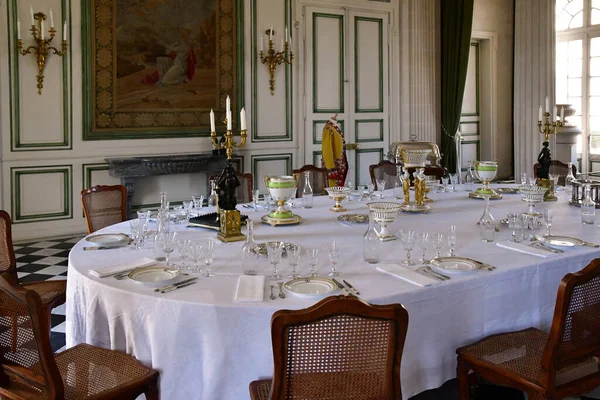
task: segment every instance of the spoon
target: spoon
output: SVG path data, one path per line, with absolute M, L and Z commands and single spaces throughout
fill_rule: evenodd
M 274 286 L 275 285 L 270 285 L 270 294 L 269 298 L 272 300 L 275 300 L 276 298 L 276 297 L 273 292 Z
M 277 282 L 277 283 L 279 287 L 279 298 L 283 298 L 282 299 L 286 297 L 286 296 L 282 289 L 283 282 L 281 281 Z

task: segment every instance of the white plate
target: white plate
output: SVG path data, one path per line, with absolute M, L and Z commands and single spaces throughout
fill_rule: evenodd
M 585 241 L 577 238 L 567 236 L 553 235 L 548 236 L 538 237 L 537 239 L 549 245 L 561 247 L 567 247 L 580 246 L 585 245 Z
M 129 273 L 128 277 L 132 280 L 151 287 L 158 287 L 169 284 L 175 281 L 180 274 L 180 271 L 176 269 L 168 267 L 150 266 L 148 267 L 138 268 Z
M 288 281 L 284 284 L 284 288 L 289 292 L 302 297 L 318 297 L 326 295 L 339 289 L 338 287 L 331 279 L 318 277 L 312 278 L 299 278 Z
M 97 244 L 101 246 L 118 246 L 122 245 L 124 246 L 128 244 L 130 239 L 128 235 L 120 233 L 114 233 L 112 234 L 98 234 L 92 235 L 86 238 L 87 241 L 93 243 Z
M 456 257 L 439 257 L 439 258 L 432 259 L 430 263 L 433 268 L 442 273 L 464 273 L 476 271 L 480 269 L 481 265 L 475 261 L 466 258 Z

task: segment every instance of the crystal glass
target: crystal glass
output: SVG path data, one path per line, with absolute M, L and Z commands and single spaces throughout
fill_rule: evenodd
M 377 191 L 379 191 L 379 197 L 383 199 L 384 197 L 384 192 L 386 184 L 386 180 L 384 179 L 380 179 L 382 180 L 377 179 L 376 181 L 377 187 Z
M 425 232 L 421 233 L 416 236 L 416 243 L 421 252 L 422 257 L 419 260 L 420 263 L 425 264 L 429 262 L 429 261 L 426 257 L 426 253 L 429 246 L 430 238 L 430 234 Z
M 192 198 L 194 211 L 198 214 L 200 213 L 203 206 L 204 196 L 202 195 L 201 195 L 192 196 Z
M 256 212 L 258 211 L 258 204 L 260 195 L 260 191 L 258 190 L 253 190 L 253 211 Z
M 175 219 L 175 224 L 180 224 L 182 220 L 183 217 L 182 217 L 184 213 L 182 204 L 174 207 Z
M 447 240 L 449 247 L 449 254 L 452 258 L 454 255 L 454 248 L 456 244 L 457 236 L 457 226 L 455 225 L 451 225 L 448 231 L 447 236 Z
M 526 172 L 522 172 L 521 174 L 520 172 L 520 179 L 521 185 L 525 185 L 527 184 L 528 174 Z
M 300 246 L 289 246 L 286 251 L 288 262 L 291 268 L 291 274 L 288 278 L 296 279 L 301 276 L 297 273 L 297 267 L 299 263 L 300 258 L 301 250 Z
M 189 223 L 189 219 L 191 215 L 193 206 L 193 201 L 184 201 L 183 203 L 182 220 L 185 224 Z
M 202 246 L 202 258 L 204 259 L 205 267 L 205 271 L 203 275 L 205 277 L 214 277 L 215 275 L 211 270 L 211 264 L 213 260 L 213 253 L 215 242 L 212 240 L 207 240 Z
M 354 186 L 353 188 L 353 182 L 350 180 L 346 181 L 345 180 L 344 186 L 345 186 L 349 188 L 351 189 L 349 190 L 353 190 Z
M 519 214 L 515 213 L 507 213 L 506 217 L 508 222 L 509 229 L 511 229 L 511 238 L 510 240 L 514 242 L 518 242 L 522 241 L 522 238 L 519 239 L 518 230 L 519 232 L 519 220 L 520 222 Z
M 310 171 L 305 171 L 304 174 L 305 183 L 302 192 L 302 207 L 305 208 L 312 208 L 313 206 L 313 190 L 310 181 Z
M 176 241 L 176 246 L 179 256 L 181 259 L 181 269 L 186 270 L 184 269 L 188 269 L 187 265 L 186 264 L 186 259 L 188 258 L 189 254 L 190 247 L 191 241 L 186 239 L 181 239 Z
M 198 266 L 202 258 L 203 247 L 202 246 L 199 242 L 191 242 L 189 248 L 189 256 L 194 264 L 194 266 L 192 270 L 193 272 L 202 273 L 202 269 Z
M 550 236 L 550 232 L 552 225 L 553 216 L 554 210 L 550 208 L 543 210 L 543 217 L 546 228 L 545 236 Z
M 443 233 L 433 233 L 430 238 L 436 251 L 436 258 L 442 257 L 441 256 L 441 251 L 444 245 L 445 239 L 445 234 Z
M 573 190 L 573 185 L 572 183 L 574 179 L 575 181 L 575 177 L 573 174 L 573 165 L 572 163 L 568 163 L 568 174 L 565 178 L 565 192 L 567 197 L 567 201 L 570 201 L 572 196 Z
M 411 251 L 413 250 L 415 242 L 415 235 L 414 231 L 410 230 L 404 231 L 406 230 L 400 230 L 400 234 L 402 246 L 406 253 L 406 259 L 400 264 L 409 266 L 415 264 L 411 259 Z
M 329 242 L 328 251 L 329 259 L 332 265 L 331 270 L 331 271 L 328 275 L 333 277 L 340 276 L 340 274 L 338 270 L 337 272 L 336 266 L 338 261 L 339 255 L 339 242 L 335 240 L 330 243 Z
M 170 266 L 170 258 L 171 254 L 174 250 L 176 237 L 177 236 L 176 232 L 170 232 L 166 233 L 162 233 L 160 237 L 160 242 L 162 246 L 162 250 L 165 255 L 165 259 L 167 266 Z
M 131 238 L 133 242 L 134 249 L 138 250 L 142 248 L 143 244 L 143 241 L 145 233 L 145 229 L 147 226 L 146 221 L 138 219 L 134 219 L 130 221 Z
M 242 248 L 242 270 L 244 275 L 256 275 L 258 271 L 259 252 L 257 250 L 257 245 L 255 241 L 253 232 L 254 228 L 254 222 L 251 220 L 247 220 L 247 233 L 246 242 Z
M 581 216 L 582 224 L 594 224 L 595 220 L 595 203 L 591 197 L 591 187 L 589 183 L 584 185 L 584 195 L 583 200 L 580 207 L 581 211 Z
M 470 192 L 474 189 L 474 179 L 472 165 L 472 161 L 468 161 L 467 166 L 468 170 L 465 176 L 464 182 L 465 184 L 466 190 Z
M 479 221 L 480 235 L 482 242 L 493 242 L 495 237 L 495 228 L 496 230 L 495 220 L 490 211 L 490 196 L 485 196 L 485 206 L 483 214 Z
M 281 261 L 282 257 L 283 246 L 283 242 L 276 241 L 272 242 L 267 242 L 266 244 L 268 259 L 271 265 L 273 270 L 273 274 L 267 277 L 267 279 L 277 281 L 282 279 L 282 276 L 278 274 L 278 265 Z
M 318 262 L 319 256 L 319 249 L 315 248 L 310 248 L 312 249 L 307 249 L 307 254 L 308 260 L 310 267 L 310 277 L 317 277 L 317 274 L 315 269 Z
M 367 185 L 358 185 L 357 188 L 358 193 L 359 191 L 360 197 L 360 201 L 364 201 L 366 197 L 365 194 L 368 194 L 367 187 Z
M 543 219 L 541 216 L 535 215 L 528 215 L 527 218 L 527 225 L 531 233 L 530 232 L 529 239 L 534 240 L 539 236 L 538 233 L 540 230 L 544 225 Z
M 215 180 L 211 180 L 210 182 L 211 192 L 208 198 L 207 203 L 209 207 L 218 205 L 217 204 L 217 198 L 216 187 L 217 181 Z
M 147 220 L 150 216 L 150 210 L 146 210 L 142 211 L 137 211 L 137 215 L 138 219 L 143 220 Z
M 375 184 L 371 183 L 368 183 L 367 186 L 367 188 L 369 199 L 372 199 L 374 191 L 375 191 Z
M 168 210 L 169 208 L 169 204 L 167 200 L 167 192 L 160 192 L 160 210 Z
M 455 174 L 450 174 L 449 179 L 450 177 L 450 184 L 449 191 L 453 192 L 456 191 L 456 187 L 458 184 L 459 174 L 457 173 L 453 173 Z
M 378 263 L 380 259 L 380 249 L 381 245 L 377 231 L 376 225 L 373 218 L 373 212 L 369 211 L 369 224 L 368 228 L 366 232 L 363 236 L 364 254 L 364 259 L 367 263 L 372 264 Z
M 448 185 L 449 183 L 449 177 L 443 177 L 441 178 L 442 186 L 442 192 L 446 192 L 449 191 Z

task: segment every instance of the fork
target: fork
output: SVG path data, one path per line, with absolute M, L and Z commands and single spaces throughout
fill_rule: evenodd
M 439 280 L 445 281 L 450 279 L 450 277 L 439 273 L 435 271 L 428 266 L 423 266 L 418 268 L 418 271 L 420 271 L 430 276 Z

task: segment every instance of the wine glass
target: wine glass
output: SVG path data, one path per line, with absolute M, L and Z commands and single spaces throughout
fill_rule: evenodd
M 384 192 L 386 184 L 386 180 L 384 179 L 380 179 L 382 180 L 377 179 L 376 182 L 377 186 L 377 190 L 380 192 L 379 196 L 382 200 L 384 197 Z
M 434 247 L 436 250 L 436 258 L 439 258 L 440 256 L 441 249 L 443 248 L 445 239 L 445 234 L 443 233 L 434 233 L 432 236 L 432 240 Z
M 199 263 L 203 255 L 203 248 L 201 244 L 197 242 L 194 242 L 189 244 L 189 256 L 193 262 L 194 263 L 194 267 L 192 271 L 195 272 L 201 273 L 203 269 L 199 268 Z
M 332 265 L 332 267 L 331 271 L 328 275 L 333 277 L 340 276 L 340 274 L 336 269 L 336 265 L 338 261 L 339 251 L 339 242 L 335 240 L 329 244 L 328 249 L 329 258 Z
M 375 185 L 371 182 L 367 184 L 367 189 L 369 197 L 369 199 L 372 199 L 373 193 L 375 190 Z
M 428 263 L 429 259 L 428 261 L 426 257 L 426 252 L 429 245 L 430 239 L 430 234 L 426 232 L 419 234 L 416 239 L 417 246 L 419 247 L 422 253 L 422 258 L 418 261 L 423 264 L 424 264 Z
M 312 249 L 307 249 L 307 252 L 309 264 L 311 268 L 310 275 L 310 277 L 317 277 L 317 272 L 316 274 L 315 268 L 318 262 L 319 250 L 320 249 L 314 248 L 310 248 Z
M 450 252 L 450 256 L 453 257 L 454 255 L 454 247 L 456 243 L 457 237 L 457 226 L 455 225 L 451 225 L 448 231 L 447 236 L 447 240 L 449 247 Z
M 211 272 L 211 268 L 210 266 L 213 260 L 213 253 L 215 241 L 211 240 L 207 240 L 202 247 L 202 254 L 204 259 L 205 267 L 205 271 L 203 275 L 205 277 L 213 277 L 216 275 Z
M 182 269 L 187 269 L 186 263 L 185 262 L 189 255 L 190 245 L 191 241 L 186 239 L 181 239 L 183 240 L 178 240 L 176 243 L 176 247 L 178 251 L 180 257 L 182 261 L 181 266 Z
M 406 252 L 406 259 L 401 264 L 407 266 L 415 264 L 411 259 L 411 251 L 413 250 L 415 242 L 415 236 L 414 231 L 410 230 L 406 231 L 400 229 L 400 233 L 402 246 Z
M 290 265 L 292 274 L 289 277 L 293 279 L 299 278 L 301 276 L 297 272 L 297 265 L 298 267 L 301 251 L 301 247 L 293 245 L 288 247 L 286 251 L 289 265 Z
M 277 281 L 282 279 L 282 276 L 278 274 L 278 265 L 281 261 L 283 248 L 283 243 L 278 241 L 268 242 L 266 244 L 268 259 L 271 265 L 272 265 L 273 273 L 272 275 L 267 277 L 267 279 Z
M 544 223 L 546 227 L 546 231 L 544 235 L 545 236 L 549 236 L 551 235 L 550 230 L 552 225 L 553 215 L 553 209 L 549 208 L 544 210 L 543 215 Z
M 161 242 L 163 251 L 165 254 L 165 258 L 167 266 L 170 266 L 170 258 L 171 254 L 174 250 L 176 234 L 176 232 L 167 232 L 162 234 L 161 235 Z

